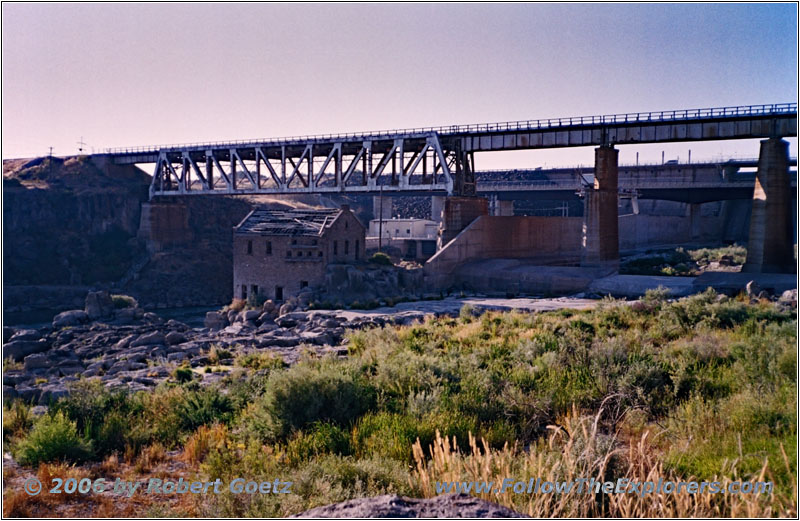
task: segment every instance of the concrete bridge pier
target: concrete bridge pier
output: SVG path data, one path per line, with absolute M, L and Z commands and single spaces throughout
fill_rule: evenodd
M 445 196 L 431 196 L 431 220 L 441 223 L 442 219 L 442 214 L 444 207 Z
M 789 171 L 789 143 L 781 138 L 772 138 L 761 141 L 760 153 L 753 198 L 746 262 L 741 271 L 745 272 L 772 273 L 796 273 L 796 265 L 794 254 L 792 198 Z
M 437 250 L 441 250 L 444 246 L 454 238 L 475 219 L 481 216 L 489 214 L 488 207 L 488 199 L 480 197 L 470 196 L 465 197 L 459 196 L 447 196 L 444 200 L 442 214 L 437 241 Z
M 619 265 L 618 196 L 618 159 L 619 151 L 612 146 L 602 146 L 595 149 L 595 178 L 593 188 L 586 191 L 585 198 L 584 221 L 582 231 L 582 245 L 581 266 L 602 268 L 617 272 Z
M 688 206 L 690 225 L 690 233 L 692 242 L 701 239 L 701 226 L 702 208 L 702 204 L 698 203 L 690 203 Z
M 143 203 L 141 207 L 140 225 L 137 237 L 145 241 L 148 251 L 153 253 L 167 249 L 171 246 L 179 244 L 184 244 L 192 240 L 192 233 L 189 223 L 189 208 L 185 202 L 170 201 L 172 202 L 153 202 Z
M 393 204 L 393 198 L 385 196 L 373 196 L 373 219 L 378 219 L 389 220 L 392 218 Z

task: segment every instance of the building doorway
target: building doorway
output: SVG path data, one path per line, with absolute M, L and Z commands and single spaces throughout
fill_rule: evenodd
M 275 300 L 278 301 L 282 301 L 283 299 L 283 287 L 279 286 L 275 286 Z

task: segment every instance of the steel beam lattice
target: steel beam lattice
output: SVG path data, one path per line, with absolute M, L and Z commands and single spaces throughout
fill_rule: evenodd
M 336 134 L 257 140 L 111 149 L 106 152 L 116 164 L 156 163 L 149 196 L 215 193 L 256 194 L 395 191 L 443 191 L 450 194 L 471 195 L 475 193 L 474 154 L 478 152 L 652 143 L 797 136 L 797 103 L 663 111 L 548 119 L 345 134 Z

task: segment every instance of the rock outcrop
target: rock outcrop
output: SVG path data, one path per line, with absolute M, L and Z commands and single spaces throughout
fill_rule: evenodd
M 449 494 L 427 499 L 417 499 L 394 495 L 386 495 L 369 498 L 356 499 L 312 509 L 290 517 L 295 518 L 517 518 L 528 517 L 506 507 L 464 494 Z

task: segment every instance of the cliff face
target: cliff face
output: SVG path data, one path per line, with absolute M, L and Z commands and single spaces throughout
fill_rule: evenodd
M 174 200 L 160 200 L 145 207 L 139 236 L 147 245 L 150 252 L 149 261 L 120 289 L 126 293 L 135 296 L 144 307 L 175 307 L 217 305 L 229 303 L 232 298 L 232 228 L 241 221 L 251 208 L 251 203 L 243 199 L 221 196 L 197 196 Z
M 237 198 L 217 195 L 159 199 L 148 203 L 149 175 L 133 166 L 120 167 L 108 163 L 103 157 L 84 157 L 62 159 L 8 160 L 3 163 L 4 317 L 16 322 L 47 320 L 60 311 L 80 307 L 81 299 L 91 287 L 132 295 L 145 307 L 153 308 L 215 305 L 229 303 L 232 297 L 232 227 L 239 223 L 255 204 L 274 206 L 335 206 L 346 201 L 366 214 L 372 208 L 345 197 L 341 200 L 307 195 L 279 199 L 267 197 Z
M 25 162 L 4 162 L 3 193 L 4 283 L 8 285 L 88 285 L 111 282 L 121 277 L 140 248 L 134 239 L 139 225 L 140 203 L 146 199 L 149 177 L 135 167 L 101 167 L 87 157 L 64 159 L 36 159 Z

